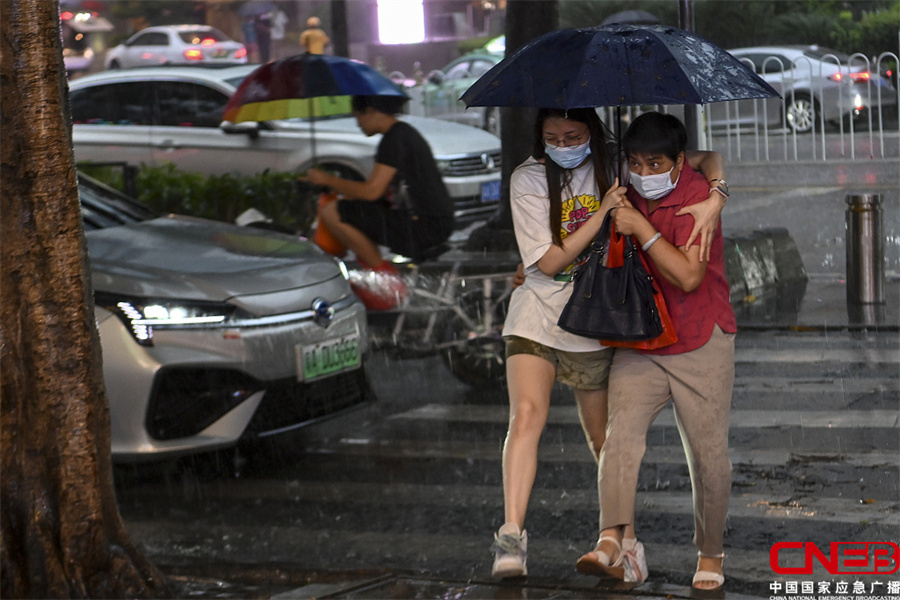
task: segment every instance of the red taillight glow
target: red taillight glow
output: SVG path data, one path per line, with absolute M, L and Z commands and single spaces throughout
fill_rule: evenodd
M 839 82 L 844 80 L 848 76 L 852 81 L 857 82 L 863 83 L 867 82 L 871 79 L 871 75 L 868 71 L 859 72 L 849 73 L 849 75 L 845 75 L 839 72 L 834 74 L 829 77 L 831 80 Z
M 69 11 L 65 11 L 60 13 L 60 19 L 64 21 L 69 20 L 71 20 L 74 16 L 75 15 L 71 12 Z
M 184 55 L 187 60 L 203 60 L 203 54 L 202 50 L 196 49 L 188 49 L 184 51 Z
M 216 44 L 216 40 L 212 38 L 204 38 L 204 39 L 200 41 L 200 45 L 205 47 L 209 47 L 214 45 Z
M 236 51 L 234 56 L 236 57 L 234 58 L 242 58 L 246 56 L 247 52 L 246 48 L 242 47 Z

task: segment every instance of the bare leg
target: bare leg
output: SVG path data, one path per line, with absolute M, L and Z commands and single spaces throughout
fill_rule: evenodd
M 595 461 L 599 462 L 600 452 L 606 438 L 606 429 L 608 418 L 608 390 L 579 390 L 574 390 L 579 417 L 589 447 L 594 457 Z
M 507 375 L 510 402 L 509 427 L 504 447 L 502 464 L 506 523 L 516 523 L 520 530 L 524 529 L 524 520 L 537 469 L 538 444 L 548 416 L 551 390 L 555 379 L 555 367 L 549 362 L 534 355 L 518 354 L 510 357 L 507 362 Z
M 321 217 L 335 238 L 347 248 L 353 251 L 359 261 L 373 268 L 379 266 L 383 261 L 378 246 L 374 243 L 364 234 L 356 228 L 341 221 L 338 209 L 338 202 L 330 202 L 322 208 Z

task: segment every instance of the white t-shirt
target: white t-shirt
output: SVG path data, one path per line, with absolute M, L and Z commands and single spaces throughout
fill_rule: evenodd
M 525 268 L 526 282 L 513 292 L 502 334 L 519 336 L 559 350 L 579 352 L 595 351 L 604 348 L 598 341 L 569 333 L 558 327 L 557 321 L 571 294 L 572 284 L 570 280 L 575 262 L 555 277 L 544 275 L 536 264 L 553 243 L 549 222 L 549 201 L 544 164 L 529 156 L 512 174 L 510 185 L 511 208 L 518 247 Z M 562 192 L 562 238 L 579 228 L 600 206 L 603 191 L 598 190 L 591 160 L 572 171 L 572 181 Z

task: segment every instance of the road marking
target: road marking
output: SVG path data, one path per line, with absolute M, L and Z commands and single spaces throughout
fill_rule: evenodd
M 378 441 L 345 438 L 333 445 L 329 444 L 316 448 L 306 449 L 311 454 L 332 455 L 336 454 L 389 459 L 415 458 L 469 460 L 487 461 L 500 459 L 502 439 L 490 442 L 453 441 L 443 440 L 438 445 L 431 440 Z M 730 459 L 735 467 L 754 467 L 767 468 L 787 465 L 791 463 L 813 463 L 867 468 L 872 467 L 884 467 L 897 468 L 897 452 L 889 450 L 854 452 L 815 452 L 791 451 L 787 449 L 749 449 L 733 445 L 729 450 Z M 591 462 L 593 458 L 585 443 L 568 443 L 546 442 L 539 446 L 539 461 L 546 463 L 576 463 Z M 686 464 L 684 452 L 681 445 L 648 445 L 643 462 L 647 464 Z
M 900 364 L 900 349 L 853 348 L 849 349 L 835 348 L 801 348 L 783 348 L 779 349 L 763 348 L 735 349 L 735 364 L 751 363 L 755 364 L 776 363 L 796 363 L 813 364 L 825 362 L 880 364 L 888 364 L 895 365 Z
M 784 205 L 785 201 L 791 200 L 797 198 L 807 198 L 811 196 L 815 196 L 828 194 L 845 189 L 839 186 L 832 186 L 830 187 L 806 187 L 789 189 L 768 195 L 748 197 L 741 195 L 740 201 L 729 204 L 727 216 L 730 218 L 735 215 L 765 208 L 777 205 Z M 784 189 L 782 188 L 771 188 L 774 189 Z
M 204 496 L 238 500 L 243 499 L 264 498 L 270 501 L 363 503 L 373 506 L 478 506 L 486 509 L 502 511 L 503 497 L 501 486 L 418 484 L 391 482 L 327 482 L 305 481 L 293 487 L 281 479 L 229 480 L 227 485 L 211 486 L 204 490 Z M 861 498 L 761 494 L 745 494 L 733 489 L 729 502 L 729 518 L 788 520 L 814 520 L 822 522 L 900 526 L 900 514 L 895 510 L 891 501 L 865 501 Z M 530 502 L 533 507 L 563 507 L 567 510 L 597 510 L 598 498 L 596 487 L 587 480 L 582 488 L 534 488 Z M 641 521 L 641 514 L 693 514 L 692 493 L 676 492 L 664 490 L 638 493 L 636 499 L 637 522 Z
M 900 412 L 893 410 L 847 410 L 812 411 L 808 410 L 731 410 L 730 428 L 793 427 L 841 429 L 856 428 L 900 428 Z M 509 410 L 503 406 L 461 406 L 434 404 L 428 404 L 418 408 L 392 415 L 389 419 L 481 423 L 507 423 Z M 569 406 L 551 406 L 547 424 L 580 424 L 574 402 Z M 652 426 L 675 426 L 674 413 L 665 409 L 654 422 Z

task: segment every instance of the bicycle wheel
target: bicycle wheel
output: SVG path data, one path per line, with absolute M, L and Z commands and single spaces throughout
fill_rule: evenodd
M 501 334 L 508 307 L 509 298 L 504 289 L 492 290 L 490 300 L 485 303 L 484 290 L 474 290 L 459 296 L 458 306 L 467 319 L 454 311 L 449 311 L 441 320 L 437 329 L 439 344 L 454 343 L 441 353 L 446 364 L 455 377 L 471 386 L 500 386 L 505 380 L 505 347 Z

